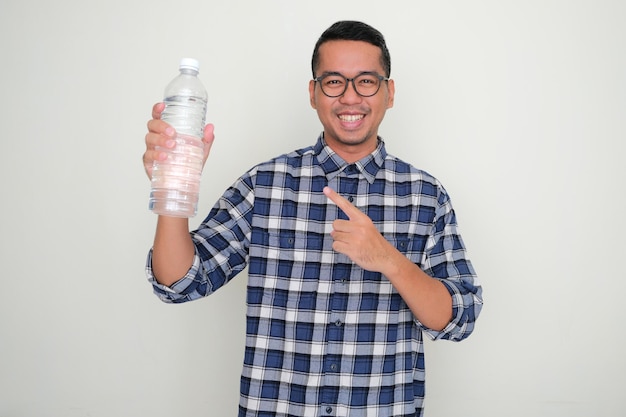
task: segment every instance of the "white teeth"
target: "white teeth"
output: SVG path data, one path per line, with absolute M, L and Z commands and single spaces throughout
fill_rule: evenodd
M 347 122 L 354 122 L 362 119 L 363 117 L 363 115 L 339 115 L 340 120 Z

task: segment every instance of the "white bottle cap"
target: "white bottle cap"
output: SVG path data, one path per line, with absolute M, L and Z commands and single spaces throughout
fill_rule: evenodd
M 198 60 L 191 58 L 182 58 L 180 62 L 179 69 L 190 69 L 195 71 L 199 71 L 199 69 L 200 65 Z

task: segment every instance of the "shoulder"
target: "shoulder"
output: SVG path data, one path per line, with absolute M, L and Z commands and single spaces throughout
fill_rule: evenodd
M 384 165 L 385 170 L 391 175 L 396 175 L 400 180 L 417 181 L 428 183 L 434 186 L 443 188 L 441 182 L 433 175 L 431 173 L 417 167 L 391 154 L 387 154 L 385 158 Z
M 308 163 L 313 158 L 315 154 L 313 146 L 309 146 L 286 153 L 257 164 L 250 169 L 247 173 L 253 173 L 273 171 L 278 172 L 283 172 L 300 167 Z
M 391 154 L 386 154 L 384 165 L 385 176 L 394 178 L 394 182 L 405 184 L 411 188 L 411 192 L 416 194 L 429 196 L 438 200 L 439 204 L 443 204 L 449 200 L 449 196 L 443 184 L 434 175 L 429 172 L 419 168 Z

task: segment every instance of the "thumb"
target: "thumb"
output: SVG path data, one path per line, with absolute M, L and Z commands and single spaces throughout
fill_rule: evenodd
M 205 162 L 209 155 L 210 151 L 211 148 L 215 138 L 214 133 L 214 125 L 212 124 L 207 124 L 204 129 L 203 143 L 204 147 L 204 161 L 205 159 Z

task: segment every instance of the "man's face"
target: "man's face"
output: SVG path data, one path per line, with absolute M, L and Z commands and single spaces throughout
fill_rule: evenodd
M 354 162 L 374 150 L 377 144 L 378 128 L 384 117 L 386 110 L 393 106 L 394 90 L 393 80 L 381 81 L 380 90 L 372 97 L 363 97 L 357 94 L 351 82 L 344 94 L 336 98 L 327 97 L 322 91 L 318 82 L 310 81 L 309 88 L 311 106 L 317 110 L 318 116 L 324 128 L 325 140 L 332 149 L 349 162 Z M 326 42 L 319 47 L 319 65 L 316 71 L 316 77 L 329 73 L 338 73 L 348 78 L 352 78 L 364 72 L 373 72 L 385 76 L 380 60 L 381 52 L 379 48 L 366 42 L 340 40 Z

